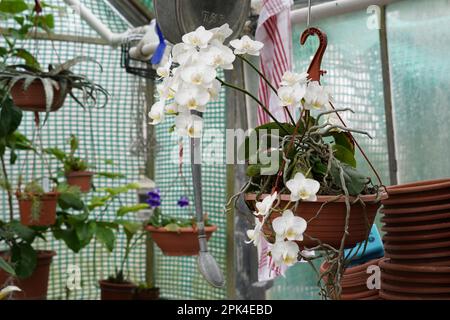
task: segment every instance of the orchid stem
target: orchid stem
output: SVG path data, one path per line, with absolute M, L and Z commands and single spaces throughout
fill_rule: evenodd
M 261 107 L 274 121 L 285 133 L 289 135 L 290 134 L 273 115 L 266 106 L 263 105 L 261 101 L 252 94 L 246 90 L 232 84 L 228 83 L 217 77 L 216 79 L 223 85 L 241 92 L 249 96 L 261 106 Z
M 278 95 L 278 91 L 277 90 L 274 86 L 260 70 L 249 60 L 242 55 L 237 55 L 241 60 L 248 64 L 251 68 L 257 72 L 259 76 L 263 79 L 275 94 Z M 284 108 L 293 124 L 294 126 L 296 123 L 291 113 L 287 107 Z

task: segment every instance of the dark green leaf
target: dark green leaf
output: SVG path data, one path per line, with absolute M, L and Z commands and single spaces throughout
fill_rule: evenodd
M 28 227 L 23 225 L 19 222 L 18 221 L 14 221 L 10 223 L 11 230 L 21 239 L 26 242 L 32 244 L 36 236 L 36 232 L 32 229 Z
M 0 269 L 1 269 L 13 276 L 16 276 L 15 271 L 12 266 L 8 263 L 1 257 L 0 258 Z
M 124 206 L 120 208 L 119 209 L 117 212 L 117 216 L 121 217 L 129 213 L 136 212 L 150 208 L 148 204 L 135 204 L 137 205 L 128 206 Z
M 39 69 L 41 68 L 39 63 L 35 57 L 28 51 L 25 49 L 21 48 L 14 51 L 13 56 L 20 58 L 24 60 L 26 65 L 27 65 L 34 68 Z
M 77 210 L 83 210 L 84 208 L 84 203 L 80 197 L 80 196 L 74 193 L 68 192 L 64 193 L 61 193 L 59 197 L 58 198 L 58 203 L 60 207 L 64 210 L 72 209 Z
M 62 162 L 65 158 L 66 156 L 65 152 L 58 148 L 54 147 L 55 148 L 47 148 L 43 151 L 46 153 L 50 155 L 52 155 L 58 160 Z
M 24 279 L 30 277 L 33 273 L 36 267 L 37 263 L 37 253 L 30 244 L 26 243 L 21 243 L 13 246 L 11 250 L 12 255 L 11 256 L 11 261 L 14 266 L 16 275 L 20 278 Z
M 58 240 L 63 240 L 69 249 L 76 253 L 80 252 L 80 251 L 83 247 L 78 237 L 75 229 L 71 228 L 72 229 L 54 229 L 53 232 L 54 237 Z
M 345 184 L 350 195 L 355 196 L 359 195 L 364 190 L 366 186 L 369 181 L 369 178 L 359 172 L 354 168 L 349 165 L 340 163 L 336 160 L 332 162 L 331 170 L 331 174 L 333 181 L 337 186 L 342 186 L 341 182 L 340 175 L 339 165 L 342 166 L 344 172 L 343 173 Z
M 15 132 L 20 125 L 22 120 L 22 111 L 18 108 L 14 106 L 12 100 L 7 97 L 1 107 L 0 118 L 0 138 L 9 136 Z
M 26 2 L 23 0 L 4 0 L 0 1 L 0 12 L 12 14 L 17 14 L 25 11 L 28 10 L 28 6 Z
M 103 244 L 108 251 L 111 252 L 114 250 L 115 242 L 115 237 L 114 233 L 111 229 L 104 226 L 100 224 L 97 224 L 96 233 L 95 233 L 98 240 L 99 241 Z
M 339 145 L 347 149 L 353 153 L 354 155 L 355 153 L 355 143 L 350 133 L 346 132 L 341 132 L 337 133 L 332 133 L 333 138 L 334 138 L 336 146 L 337 145 Z
M 356 160 L 354 156 L 354 155 L 355 154 L 343 146 L 335 144 L 337 145 L 333 145 L 334 155 L 338 160 L 355 168 L 356 168 Z

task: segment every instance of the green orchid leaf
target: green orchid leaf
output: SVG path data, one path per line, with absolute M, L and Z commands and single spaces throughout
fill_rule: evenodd
M 338 160 L 353 167 L 354 168 L 356 168 L 357 163 L 353 152 L 352 152 L 343 146 L 335 144 L 337 145 L 333 145 L 334 155 Z
M 12 134 L 17 130 L 21 123 L 23 114 L 21 110 L 14 105 L 11 99 L 6 98 L 1 108 L 0 115 L 0 138 L 4 138 Z
M 10 14 L 18 14 L 28 10 L 29 8 L 27 4 L 24 0 L 3 0 L 1 1 L 0 2 L 0 12 Z

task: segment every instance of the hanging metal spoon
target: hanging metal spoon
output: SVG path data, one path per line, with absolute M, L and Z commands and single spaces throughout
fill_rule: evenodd
M 191 160 L 193 183 L 195 207 L 198 232 L 199 247 L 200 251 L 198 257 L 198 263 L 199 271 L 208 282 L 213 286 L 219 288 L 223 287 L 225 283 L 224 276 L 218 264 L 212 255 L 209 253 L 207 245 L 207 239 L 205 230 L 203 206 L 202 201 L 202 188 L 201 161 L 202 157 L 201 144 L 201 138 L 191 138 Z M 192 114 L 202 117 L 202 114 L 193 111 Z

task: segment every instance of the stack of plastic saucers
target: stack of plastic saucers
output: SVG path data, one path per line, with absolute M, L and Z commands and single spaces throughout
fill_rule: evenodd
M 367 283 L 368 279 L 371 275 L 367 271 L 370 266 L 378 266 L 378 264 L 381 259 L 375 259 L 377 260 L 372 260 L 364 264 L 358 266 L 352 267 L 346 269 L 341 282 L 342 292 L 339 300 L 379 300 L 379 290 L 375 289 L 370 289 Z M 321 266 L 320 270 L 323 275 L 328 269 L 328 265 L 325 261 Z M 326 275 L 323 280 L 326 282 Z M 331 298 L 337 299 L 335 296 Z
M 402 278 L 404 281 L 395 281 L 390 273 L 397 266 L 403 270 L 413 270 L 409 272 L 420 274 L 424 272 L 429 275 L 433 269 L 440 275 L 441 271 L 450 266 L 450 179 L 441 179 L 439 180 L 425 181 L 390 187 L 388 189 L 389 198 L 383 201 L 382 211 L 385 216 L 381 219 L 384 224 L 382 230 L 386 232 L 383 238 L 385 250 L 385 255 L 388 259 L 383 261 L 382 276 L 383 281 L 380 296 L 385 299 L 419 299 L 422 294 L 423 299 L 436 298 L 446 298 L 447 292 L 450 287 L 444 284 L 440 286 L 434 282 L 420 283 L 405 280 L 413 277 Z

